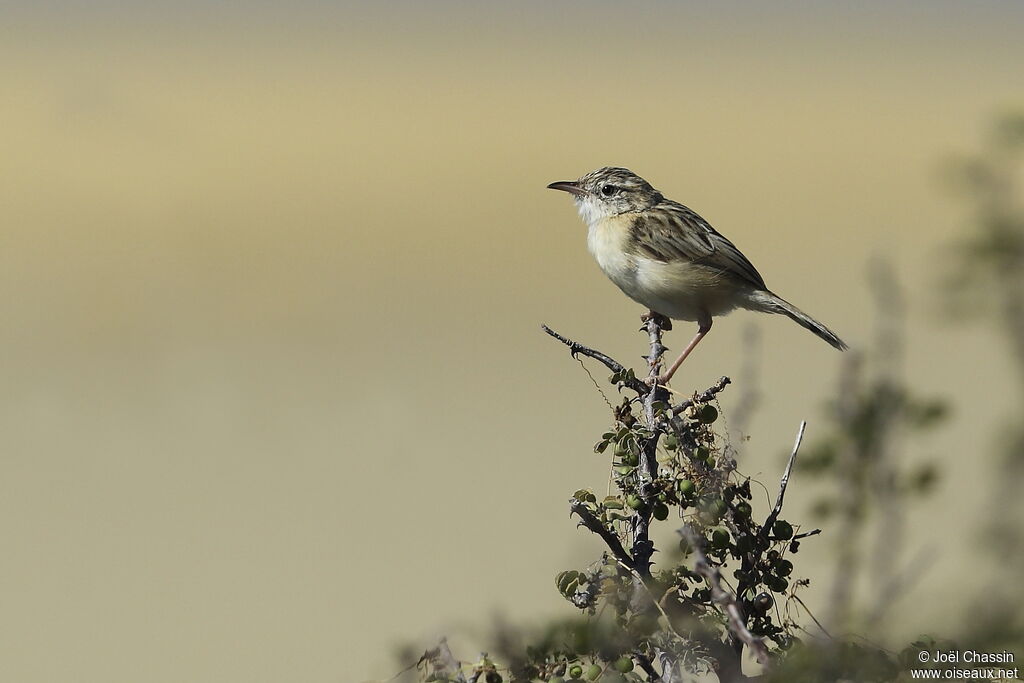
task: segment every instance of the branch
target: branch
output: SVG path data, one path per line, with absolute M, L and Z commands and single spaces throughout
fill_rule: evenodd
M 753 570 L 758 564 L 764 551 L 769 547 L 768 539 L 774 524 L 781 513 L 784 497 L 795 461 L 804 433 L 806 422 L 802 421 L 800 425 L 794 446 L 780 482 L 780 490 L 774 506 L 757 534 L 758 541 L 750 552 L 744 554 L 742 562 L 742 570 L 747 573 L 747 578 L 741 579 L 737 586 L 737 594 L 744 595 L 746 590 L 753 585 Z M 820 534 L 820 528 L 806 533 L 794 536 L 792 540 Z
M 799 533 L 793 536 L 792 540 L 798 540 L 820 534 L 822 531 L 819 527 L 810 531 Z
M 792 451 L 783 475 L 780 482 L 780 488 L 779 493 L 772 511 L 768 516 L 762 528 L 762 536 L 767 537 L 768 530 L 772 527 L 781 512 L 785 493 L 788 485 L 789 480 L 803 437 L 806 425 L 806 421 L 802 421 L 800 425 Z
M 690 399 L 688 399 L 673 407 L 671 411 L 672 415 L 674 416 L 679 414 L 696 403 L 708 403 L 729 384 L 731 383 L 731 379 L 726 376 L 722 376 L 715 385 L 698 394 L 696 394 Z
M 571 355 L 575 358 L 579 354 L 595 359 L 603 364 L 614 373 L 624 372 L 626 368 L 622 365 L 604 353 L 590 348 L 568 338 L 554 331 L 546 325 L 542 325 L 543 331 L 569 347 Z M 627 387 L 642 395 L 649 391 L 649 387 L 641 380 L 635 378 L 631 381 L 623 380 Z
M 770 663 L 769 651 L 762 638 L 756 636 L 747 629 L 742 610 L 734 595 L 722 588 L 721 575 L 717 567 L 710 564 L 704 554 L 700 538 L 688 524 L 679 531 L 687 540 L 694 552 L 696 558 L 695 571 L 705 577 L 712 589 L 712 600 L 722 606 L 728 618 L 729 630 L 750 649 L 759 663 L 767 667 Z
M 582 525 L 602 538 L 618 561 L 631 570 L 635 567 L 634 559 L 628 554 L 618 538 L 598 520 L 584 503 L 575 498 L 570 498 L 570 513 L 578 515 Z
M 657 446 L 660 436 L 665 430 L 663 425 L 659 426 L 655 409 L 655 401 L 668 401 L 668 391 L 657 384 L 662 364 L 661 360 L 666 348 L 662 343 L 663 330 L 669 323 L 663 316 L 652 314 L 641 317 L 644 323 L 642 329 L 648 333 L 650 349 L 646 359 L 649 365 L 649 373 L 645 384 L 651 386 L 643 398 L 644 419 L 652 435 L 642 441 L 639 459 L 638 482 L 639 493 L 644 503 L 632 520 L 633 544 L 631 548 L 636 567 L 645 579 L 651 576 L 650 569 L 654 546 L 649 537 L 653 506 L 652 499 L 656 492 L 652 484 L 658 476 Z

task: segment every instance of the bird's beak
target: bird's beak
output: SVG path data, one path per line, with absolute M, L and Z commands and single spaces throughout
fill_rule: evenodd
M 564 191 L 579 197 L 587 196 L 587 191 L 582 188 L 576 181 L 560 181 L 549 184 L 546 188 Z

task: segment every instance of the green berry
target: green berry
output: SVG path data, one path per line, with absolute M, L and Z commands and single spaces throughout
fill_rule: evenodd
M 768 611 L 774 605 L 774 600 L 770 594 L 766 592 L 761 592 L 753 599 L 753 605 L 758 611 L 763 613 Z
M 653 514 L 654 518 L 660 521 L 666 520 L 669 514 L 669 509 L 667 505 L 663 503 L 659 502 L 654 506 L 652 515 Z
M 793 570 L 793 565 L 790 561 L 786 560 L 781 560 L 776 568 L 776 572 L 778 576 L 783 577 L 787 576 L 791 574 Z
M 633 661 L 629 656 L 623 655 L 615 661 L 613 665 L 616 671 L 623 673 L 628 673 L 632 671 L 634 667 Z
M 695 490 L 695 485 L 691 480 L 687 479 L 680 479 L 677 484 L 680 495 L 687 496 L 692 495 Z
M 583 669 L 581 665 L 575 664 L 569 668 L 568 672 L 570 677 L 576 679 L 580 678 L 583 674 Z
M 586 678 L 591 681 L 596 680 L 600 676 L 602 672 L 602 668 L 597 664 L 593 664 L 586 670 Z
M 701 503 L 702 520 L 709 524 L 717 524 L 726 511 L 727 507 L 724 501 L 720 498 L 706 498 Z
M 730 539 L 730 535 L 727 529 L 720 527 L 713 530 L 711 543 L 712 547 L 720 549 L 727 547 Z
M 698 411 L 697 416 L 700 421 L 705 424 L 712 424 L 718 419 L 718 411 L 713 405 L 704 405 Z
M 789 540 L 793 535 L 793 529 L 791 525 L 784 520 L 777 520 L 773 526 L 773 532 L 776 537 L 783 540 Z

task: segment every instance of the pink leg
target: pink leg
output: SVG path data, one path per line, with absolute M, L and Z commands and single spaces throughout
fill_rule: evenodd
M 706 335 L 711 328 L 712 324 L 712 319 L 709 317 L 699 322 L 698 332 L 670 367 L 658 377 L 658 384 L 667 384 L 683 362 L 697 345 Z

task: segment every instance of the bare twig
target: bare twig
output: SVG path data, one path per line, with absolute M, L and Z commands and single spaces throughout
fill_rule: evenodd
M 623 546 L 619 538 L 600 522 L 584 503 L 575 498 L 570 498 L 570 511 L 579 517 L 583 526 L 601 537 L 618 561 L 631 570 L 635 566 L 635 562 Z
M 757 535 L 758 542 L 753 550 L 743 555 L 742 568 L 747 578 L 741 579 L 737 587 L 737 594 L 742 595 L 751 585 L 752 570 L 758 563 L 764 551 L 769 545 L 768 540 L 773 527 L 781 512 L 783 505 L 784 497 L 806 427 L 806 421 L 801 421 L 792 451 L 780 481 L 780 489 L 774 505 Z M 809 532 L 806 536 L 813 535 L 819 531 Z
M 673 416 L 681 413 L 696 403 L 705 403 L 709 402 L 729 384 L 731 383 L 731 379 L 726 376 L 722 376 L 716 384 L 673 407 L 670 412 Z
M 603 364 L 614 373 L 619 373 L 625 371 L 625 367 L 604 353 L 585 346 L 554 331 L 546 325 L 542 325 L 543 331 L 569 347 L 571 355 L 575 358 L 579 354 L 595 359 Z M 649 387 L 641 380 L 635 378 L 631 381 L 625 379 L 625 384 L 640 395 L 644 395 L 649 392 Z
M 766 537 L 768 532 L 776 521 L 782 509 L 785 494 L 791 474 L 803 437 L 806 426 L 806 421 L 802 421 L 799 428 L 793 448 L 786 467 L 780 482 L 780 489 L 774 507 L 764 523 L 761 534 Z
M 798 540 L 820 534 L 822 531 L 819 527 L 810 531 L 799 533 L 794 535 L 792 540 Z
M 800 597 L 793 593 L 792 597 L 802 608 L 804 611 L 813 621 L 818 627 L 828 638 L 832 638 L 832 636 L 829 632 L 820 622 L 810 610 Z
M 695 555 L 695 571 L 705 577 L 711 587 L 713 601 L 720 605 L 727 617 L 729 629 L 736 638 L 748 647 L 762 666 L 770 665 L 769 651 L 762 638 L 755 636 L 747 627 L 742 610 L 734 595 L 723 588 L 721 575 L 717 567 L 709 563 L 702 549 L 702 538 L 687 524 L 680 532 L 687 540 Z

